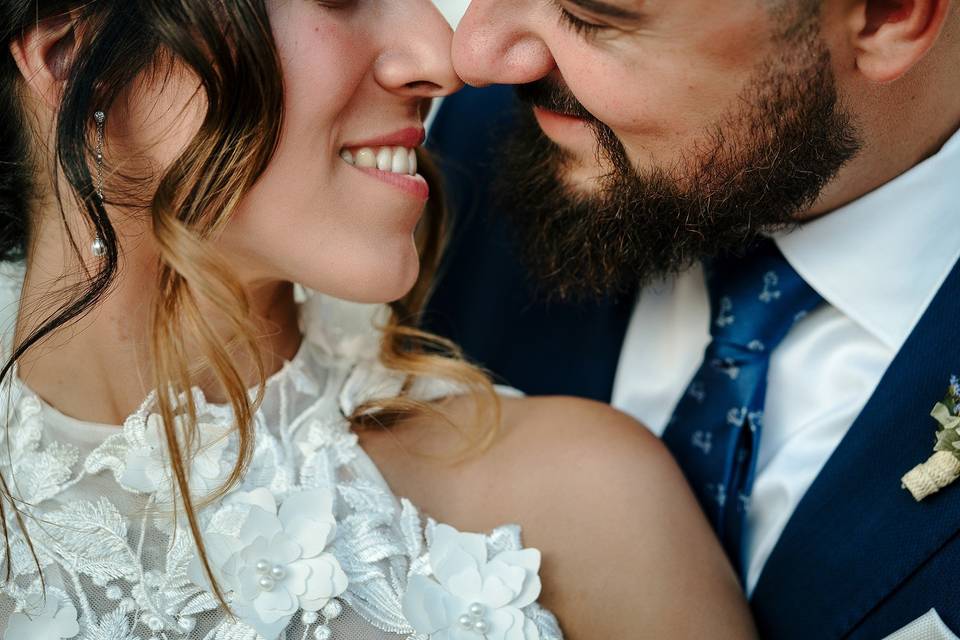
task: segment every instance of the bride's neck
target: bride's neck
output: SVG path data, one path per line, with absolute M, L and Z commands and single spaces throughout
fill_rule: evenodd
M 109 424 L 119 424 L 138 407 L 154 387 L 150 356 L 151 303 L 148 293 L 156 290 L 154 254 L 142 242 L 140 247 L 125 251 L 119 275 L 113 287 L 85 317 L 57 330 L 28 352 L 19 362 L 19 377 L 38 395 L 61 412 L 80 420 Z M 298 349 L 300 337 L 292 284 L 274 281 L 248 287 L 260 350 L 268 374 L 278 370 Z M 42 323 L 56 306 L 51 306 L 51 300 L 58 300 L 64 289 L 63 273 L 68 273 L 61 242 L 41 242 L 32 247 L 17 324 L 16 339 L 21 340 Z M 200 379 L 196 382 L 213 402 L 226 400 L 214 383 Z M 239 360 L 238 365 L 250 387 L 257 382 L 253 364 Z M 217 309 L 204 309 L 205 318 L 216 325 Z

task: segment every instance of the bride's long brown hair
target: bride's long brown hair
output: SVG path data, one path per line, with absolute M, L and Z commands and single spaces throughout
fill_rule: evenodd
M 176 490 L 206 573 L 221 604 L 225 599 L 212 575 L 197 522 L 196 505 L 189 492 L 185 458 L 196 439 L 196 410 L 190 390 L 200 373 L 214 379 L 234 410 L 240 455 L 228 478 L 205 502 L 221 496 L 239 482 L 253 451 L 252 419 L 263 392 L 265 369 L 255 338 L 247 295 L 210 244 L 267 166 L 277 146 L 282 124 L 283 92 L 281 68 L 263 0 L 0 0 L 0 37 L 4 46 L 0 71 L 0 260 L 29 259 L 38 163 L 49 162 L 55 186 L 61 175 L 69 186 L 69 194 L 55 193 L 62 212 L 65 197 L 71 197 L 82 212 L 89 236 L 77 240 L 65 224 L 82 280 L 66 289 L 56 308 L 15 344 L 0 373 L 0 383 L 7 381 L 24 354 L 55 332 L 84 316 L 106 295 L 119 274 L 122 256 L 117 234 L 96 191 L 91 169 L 94 164 L 94 112 L 106 111 L 138 77 L 161 81 L 174 65 L 182 65 L 198 78 L 207 107 L 201 127 L 184 151 L 161 175 L 158 188 L 143 200 L 141 208 L 148 213 L 159 254 L 157 291 L 153 301 L 151 360 L 154 388 L 170 392 L 157 394 Z M 496 401 L 490 381 L 481 371 L 465 362 L 453 344 L 414 328 L 442 250 L 444 231 L 444 209 L 434 198 L 418 231 L 423 273 L 414 289 L 403 301 L 394 304 L 392 317 L 384 332 L 382 362 L 405 374 L 443 377 Z M 38 157 L 22 103 L 23 83 L 8 46 L 42 20 L 66 16 L 73 22 L 74 53 L 55 121 L 55 159 Z M 433 411 L 430 406 L 404 396 L 358 407 L 351 419 L 357 427 L 390 423 L 416 412 Z M 0 475 L 0 524 L 7 547 L 6 574 L 10 580 L 8 516 L 13 515 L 26 536 L 19 504 Z M 136 193 L 145 176 L 120 176 L 122 169 L 105 158 L 111 185 L 126 185 L 106 194 L 106 201 L 114 205 Z M 224 312 L 233 340 L 226 344 L 200 311 L 201 304 L 212 304 Z M 95 264 L 85 263 L 79 247 L 96 235 L 102 240 L 106 252 Z M 496 409 L 472 442 L 482 448 L 491 440 L 499 418 Z M 251 400 L 246 378 L 236 362 L 254 362 L 259 393 Z M 423 174 L 436 183 L 428 159 L 423 157 Z M 182 437 L 175 428 L 175 415 L 188 426 Z M 200 359 L 190 356 L 186 335 L 191 347 L 200 346 Z

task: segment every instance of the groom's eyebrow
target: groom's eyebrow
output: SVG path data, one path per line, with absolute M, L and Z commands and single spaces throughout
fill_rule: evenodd
M 572 4 L 576 5 L 589 12 L 598 15 L 616 19 L 631 20 L 639 20 L 642 16 L 640 13 L 615 5 L 599 0 L 567 0 Z

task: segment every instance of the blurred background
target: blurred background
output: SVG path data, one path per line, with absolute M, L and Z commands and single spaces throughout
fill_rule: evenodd
M 455 28 L 464 13 L 470 0 L 434 0 L 435 4 L 443 13 Z

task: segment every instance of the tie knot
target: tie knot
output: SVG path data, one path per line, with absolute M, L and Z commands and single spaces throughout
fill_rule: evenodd
M 714 343 L 747 353 L 768 354 L 776 348 L 796 321 L 818 306 L 822 299 L 789 264 L 772 240 L 763 238 L 743 257 L 723 256 L 710 261 L 706 266 L 712 314 L 711 321 L 711 333 Z

